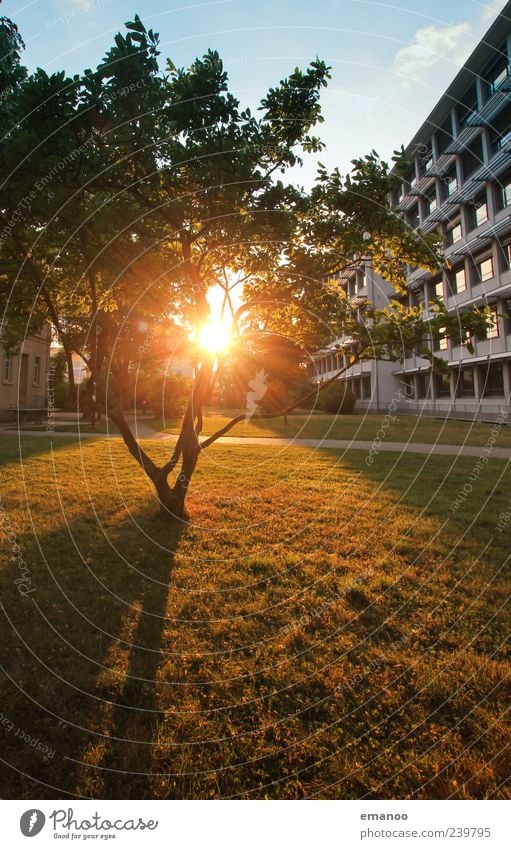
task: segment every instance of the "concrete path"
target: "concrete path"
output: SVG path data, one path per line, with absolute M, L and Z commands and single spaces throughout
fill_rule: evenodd
M 483 446 L 470 445 L 462 446 L 443 444 L 390 442 L 382 442 L 375 453 L 387 452 L 421 454 L 430 455 L 488 457 L 500 459 L 511 459 L 511 448 L 503 448 L 495 447 L 485 450 Z M 273 437 L 235 437 L 227 436 L 219 439 L 215 444 L 248 446 L 247 445 L 287 447 L 288 446 L 303 447 L 314 449 L 357 450 L 368 452 L 373 448 L 373 442 L 356 440 L 322 439 L 293 439 Z M 130 422 L 137 437 L 141 439 L 154 439 L 175 442 L 178 435 L 155 431 L 140 421 L 133 420 Z M 63 438 L 77 439 L 78 434 L 57 431 L 53 432 L 22 430 L 21 436 L 44 436 L 58 439 Z M 116 433 L 108 437 L 101 433 L 80 433 L 79 439 L 121 438 Z M 0 435 L 18 436 L 18 431 L 14 429 L 2 429 Z

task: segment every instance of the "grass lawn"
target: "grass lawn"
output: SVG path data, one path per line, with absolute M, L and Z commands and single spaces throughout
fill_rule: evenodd
M 229 432 L 228 436 L 245 437 L 273 437 L 319 439 L 325 438 L 332 439 L 373 441 L 382 427 L 384 414 L 350 415 L 334 416 L 327 414 L 292 414 L 286 426 L 283 419 L 242 422 Z M 478 445 L 484 446 L 494 425 L 490 424 L 440 420 L 407 416 L 400 416 L 384 430 L 384 441 L 395 442 L 412 442 Z M 79 426 L 75 424 L 59 425 L 56 432 L 81 433 L 118 433 L 116 426 L 103 420 L 93 429 L 86 423 Z M 213 412 L 205 416 L 203 434 L 210 435 L 225 425 L 231 417 Z M 151 428 L 172 433 L 179 433 L 181 420 L 169 421 L 142 418 L 141 422 Z M 498 435 L 495 445 L 502 447 L 511 447 L 511 427 L 503 426 L 498 429 Z M 27 430 L 37 430 L 46 431 L 44 427 L 27 426 Z
M 380 454 L 368 470 L 364 452 L 314 452 L 298 448 L 215 446 L 202 459 L 189 498 L 190 523 L 175 528 L 154 519 L 155 504 L 145 479 L 118 440 L 68 441 L 24 437 L 22 464 L 16 438 L 2 437 L 0 447 L 3 480 L 2 525 L 17 538 L 26 566 L 12 561 L 8 542 L 2 567 L 1 712 L 13 726 L 1 724 L 3 759 L 0 792 L 2 798 L 58 798 L 68 796 L 128 798 L 511 798 L 510 770 L 509 597 L 509 527 L 500 535 L 496 530 L 499 514 L 510 506 L 511 483 L 506 462 L 489 459 L 468 497 L 454 513 L 449 508 L 468 481 L 477 459 Z M 168 450 L 161 441 L 145 444 L 156 457 Z M 49 748 L 46 755 L 26 738 Z
M 228 435 L 240 437 L 270 437 L 274 436 L 291 438 L 361 440 L 372 442 L 382 427 L 384 414 L 359 414 L 335 416 L 327 414 L 312 414 L 291 415 L 286 426 L 283 419 L 240 422 Z M 439 420 L 423 417 L 400 416 L 384 430 L 384 440 L 392 442 L 415 442 L 455 444 L 484 445 L 494 425 L 489 424 Z M 211 414 L 204 419 L 204 435 L 210 435 L 225 425 L 231 418 L 224 415 Z M 511 447 L 511 427 L 503 426 L 499 429 L 498 439 L 495 444 L 501 447 Z M 171 433 L 179 432 L 180 422 L 168 422 L 156 421 L 147 423 L 152 427 L 164 429 Z

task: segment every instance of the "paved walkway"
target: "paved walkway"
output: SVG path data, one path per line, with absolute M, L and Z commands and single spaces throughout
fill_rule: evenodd
M 501 459 L 511 459 L 511 448 L 494 447 L 485 451 L 483 446 L 469 445 L 463 446 L 444 444 L 390 442 L 378 444 L 377 453 L 386 452 L 434 455 L 486 457 Z M 235 437 L 227 436 L 219 439 L 216 444 L 230 445 L 285 446 L 305 447 L 314 449 L 357 450 L 369 452 L 373 446 L 371 441 L 328 439 L 293 439 L 273 437 Z M 155 431 L 140 421 L 131 420 L 130 423 L 137 437 L 141 439 L 157 439 L 175 442 L 178 435 Z M 61 432 L 57 431 L 49 433 L 42 431 L 22 431 L 22 436 L 49 436 L 56 439 L 64 438 L 77 439 L 78 433 Z M 79 439 L 96 439 L 107 438 L 104 433 L 80 433 Z M 0 435 L 18 436 L 17 429 L 0 429 Z M 113 434 L 108 438 L 120 438 L 117 434 Z

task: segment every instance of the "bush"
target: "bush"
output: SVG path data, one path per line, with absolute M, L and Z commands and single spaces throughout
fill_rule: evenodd
M 157 417 L 172 419 L 181 416 L 184 412 L 191 388 L 191 383 L 190 379 L 178 374 L 172 373 L 164 374 L 158 373 L 150 377 L 139 389 L 140 395 L 144 394 L 150 408 Z
M 357 400 L 345 381 L 336 380 L 323 390 L 318 389 L 318 393 L 308 400 L 304 407 L 334 414 L 349 414 L 353 412 Z
M 353 412 L 355 405 L 357 399 L 345 382 L 337 380 L 318 393 L 317 408 L 323 411 L 335 414 L 349 414 Z

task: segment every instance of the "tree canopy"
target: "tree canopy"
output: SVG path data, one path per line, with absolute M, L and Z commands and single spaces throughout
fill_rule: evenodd
M 305 70 L 296 69 L 267 92 L 254 115 L 229 90 L 227 75 L 217 52 L 212 50 L 183 69 L 161 61 L 158 35 L 134 17 L 96 68 L 71 77 L 64 73 L 28 72 L 21 66 L 22 43 L 14 24 L 2 18 L 0 39 L 10 46 L 0 67 L 0 115 L 5 132 L 1 145 L 0 228 L 0 270 L 3 344 L 12 350 L 44 321 L 50 321 L 65 351 L 81 356 L 90 372 L 100 404 L 117 424 L 131 454 L 151 478 L 164 513 L 182 514 L 187 489 L 199 456 L 221 433 L 201 442 L 202 414 L 220 370 L 241 361 L 248 348 L 253 354 L 259 337 L 280 336 L 309 351 L 349 334 L 353 339 L 349 362 L 370 357 L 398 359 L 417 343 L 429 354 L 425 340 L 442 327 L 465 342 L 487 322 L 484 309 L 452 317 L 438 301 L 430 315 L 402 303 L 408 265 L 437 269 L 442 262 L 436 238 L 410 229 L 387 201 L 406 165 L 400 153 L 389 167 L 374 151 L 353 161 L 350 175 L 321 167 L 310 191 L 290 181 L 288 172 L 323 147 L 316 128 L 322 123 L 320 96 L 330 77 L 330 69 L 317 57 Z M 158 467 L 137 442 L 124 416 L 129 373 L 147 362 L 147 339 L 170 323 L 196 370 L 176 448 L 163 466 Z M 361 313 L 340 287 L 339 275 L 370 260 L 376 272 L 392 283 L 398 296 L 385 311 L 368 304 Z M 216 356 L 199 346 L 199 331 L 210 317 L 209 291 L 221 289 L 224 308 L 233 314 L 233 338 L 226 355 Z M 172 487 L 167 480 L 179 463 L 180 468 Z M 443 365 L 430 354 L 434 368 Z

